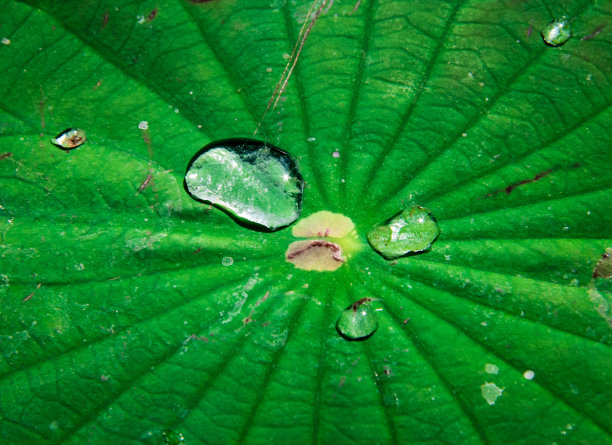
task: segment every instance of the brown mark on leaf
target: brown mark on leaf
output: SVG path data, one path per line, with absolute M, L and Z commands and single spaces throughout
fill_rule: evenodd
M 254 307 L 251 310 L 248 316 L 242 319 L 243 325 L 243 327 L 247 325 L 249 323 L 253 321 L 253 316 L 256 308 L 261 304 L 267 300 L 271 292 L 267 291 L 265 295 L 259 300 L 255 303 Z
M 25 302 L 29 300 L 35 295 L 37 289 L 38 291 L 42 285 L 42 283 L 38 283 L 38 284 L 35 290 L 23 299 L 22 302 Z
M 530 38 L 532 34 L 534 26 L 532 25 L 534 24 L 530 24 L 530 25 L 527 30 L 527 38 Z
M 12 152 L 8 152 L 6 153 L 0 154 L 0 160 L 2 160 L 6 158 L 14 156 Z
M 39 113 L 41 118 L 41 128 L 44 130 L 46 126 L 45 121 L 45 108 L 44 110 L 45 102 L 45 97 L 43 89 L 41 85 L 40 90 Z
M 603 254 L 595 267 L 593 271 L 593 278 L 603 278 L 607 279 L 612 277 L 612 248 L 608 248 L 604 254 Z
M 109 12 L 107 11 L 106 10 L 103 16 L 101 30 L 102 30 L 107 26 L 109 18 Z
M 259 130 L 270 108 L 275 109 L 279 101 L 287 86 L 289 80 L 298 61 L 307 38 L 312 28 L 320 15 L 330 0 L 324 0 L 315 12 L 315 7 L 319 0 L 314 0 L 308 12 L 307 16 L 301 29 L 291 55 L 288 60 L 287 64 L 276 86 L 264 112 L 253 134 L 254 137 Z
M 135 194 L 136 195 L 141 192 L 150 185 L 151 185 L 153 178 L 152 174 L 150 173 L 149 173 L 144 181 L 140 186 Z
M 195 334 L 191 334 L 183 343 L 183 345 L 185 345 L 193 340 L 201 341 L 205 343 L 208 343 L 208 338 L 204 336 L 198 336 Z
M 373 299 L 368 297 L 365 297 L 353 303 L 349 306 L 353 311 L 354 312 L 356 312 L 361 305 L 365 303 L 373 301 Z
M 312 240 L 297 241 L 291 244 L 285 254 L 287 262 L 294 264 L 298 269 L 320 271 L 333 271 L 340 267 L 345 261 L 342 255 L 341 247 L 337 244 L 324 240 L 316 239 Z
M 599 34 L 601 33 L 604 28 L 604 26 L 603 24 L 597 27 L 592 33 L 581 38 L 583 41 L 589 40 L 595 37 Z
M 503 189 L 494 191 L 481 197 L 480 199 L 487 198 L 498 194 L 504 192 L 509 195 L 514 189 L 523 185 L 535 182 L 547 176 L 552 173 L 556 169 L 549 169 L 536 174 L 533 178 L 529 179 L 522 180 L 515 183 L 511 184 Z
M 156 7 L 148 14 L 147 19 L 149 21 L 153 21 L 156 17 L 158 12 L 158 8 Z
M 360 5 L 361 1 L 362 0 L 358 0 L 353 9 L 348 15 L 351 15 L 357 11 Z
M 95 90 L 97 90 L 100 86 L 102 82 L 102 79 L 100 79 L 93 88 Z

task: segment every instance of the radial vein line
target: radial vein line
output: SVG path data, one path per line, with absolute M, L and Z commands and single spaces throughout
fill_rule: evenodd
M 425 70 L 420 80 L 414 96 L 403 114 L 401 119 L 392 137 L 383 146 L 383 150 L 377 157 L 369 170 L 367 178 L 361 191 L 356 195 L 359 197 L 365 195 L 366 190 L 372 183 L 379 172 L 386 156 L 395 146 L 406 126 L 415 108 L 418 104 L 425 89 L 426 84 L 429 82 L 432 72 L 444 45 L 448 38 L 448 34 L 452 26 L 457 13 L 463 5 L 464 1 L 458 1 L 449 15 L 445 23 L 441 34 L 425 68 Z
M 372 34 L 374 11 L 377 0 L 368 0 L 368 5 L 365 15 L 363 37 L 358 67 L 353 87 L 353 91 L 345 124 L 343 141 L 340 162 L 340 178 L 345 178 L 347 170 L 348 159 L 350 155 L 349 151 L 349 147 L 353 140 L 353 125 L 359 102 L 361 89 L 363 82 L 365 67 L 370 45 Z M 347 182 L 340 182 L 341 197 L 342 195 L 345 201 L 347 197 Z
M 509 165 L 513 165 L 518 162 L 523 160 L 552 146 L 562 139 L 572 134 L 578 130 L 591 120 L 596 118 L 610 108 L 611 104 L 607 103 L 593 113 L 588 114 L 567 129 L 567 131 L 562 131 L 547 141 L 540 147 L 536 150 L 527 150 L 519 156 L 513 159 L 508 159 L 508 161 L 497 164 L 492 168 L 479 172 L 478 176 L 474 177 L 469 177 L 462 181 L 436 194 L 425 198 L 430 201 L 440 198 L 447 195 L 452 192 L 456 192 L 458 188 L 465 186 L 478 180 L 482 179 L 482 175 L 490 175 Z
M 175 429 L 181 424 L 185 424 L 196 406 L 201 402 L 205 395 L 227 368 L 233 363 L 233 359 L 238 356 L 237 352 L 241 350 L 255 328 L 253 327 L 240 338 L 235 347 L 227 352 L 233 354 L 232 358 L 220 360 L 218 365 L 211 371 L 210 376 L 198 389 L 196 393 L 186 402 L 186 409 L 189 414 L 179 421 L 178 417 L 169 427 Z M 261 318 L 265 318 L 270 310 L 272 304 L 261 313 Z M 292 320 L 296 317 L 296 313 L 300 313 L 304 306 L 300 305 L 296 311 L 291 317 Z M 274 368 L 275 362 L 271 362 L 270 368 Z M 284 344 L 280 352 L 284 351 L 286 344 Z M 307 302 L 304 299 L 304 304 Z M 270 369 L 266 371 L 269 373 Z
M 213 54 L 218 64 L 222 67 L 231 86 L 233 92 L 240 90 L 238 81 L 228 68 L 228 65 L 222 57 L 220 53 L 207 36 L 202 24 L 197 18 L 192 11 L 192 6 L 188 5 L 186 1 L 178 0 L 178 2 L 192 19 L 196 24 L 202 38 Z M 245 95 L 239 94 L 244 105 L 251 117 L 253 126 L 257 125 L 258 119 L 255 112 L 246 99 Z
M 247 435 L 253 425 L 257 411 L 265 397 L 274 373 L 280 368 L 276 366 L 279 362 L 293 334 L 297 330 L 295 327 L 299 320 L 307 303 L 306 298 L 300 301 L 299 306 L 289 320 L 287 337 L 284 343 L 273 355 L 272 360 L 267 369 L 260 388 L 257 392 L 256 398 L 250 410 L 247 418 L 242 428 L 238 439 L 236 443 L 241 444 L 246 442 Z
M 488 444 L 489 442 L 482 427 L 474 415 L 469 409 L 468 405 L 464 403 L 462 399 L 454 396 L 455 392 L 454 387 L 448 379 L 440 373 L 437 366 L 435 366 L 431 359 L 427 354 L 424 346 L 420 342 L 415 335 L 406 331 L 401 321 L 398 321 L 393 310 L 385 311 L 398 326 L 400 326 L 400 330 L 419 352 L 419 354 L 435 374 L 444 387 L 447 393 L 455 402 L 459 408 L 465 415 L 472 425 L 479 438 L 481 443 Z M 355 278 L 361 281 L 363 286 L 371 289 L 371 286 L 366 283 L 363 278 L 354 274 Z
M 145 377 L 151 372 L 151 366 L 143 366 L 143 369 L 125 384 L 122 387 L 122 388 L 105 401 L 92 412 L 82 417 L 82 421 L 69 430 L 66 435 L 61 439 L 64 441 L 76 433 L 88 424 L 94 421 L 96 417 L 128 391 L 133 388 Z M 152 366 L 156 367 L 160 364 L 166 362 L 175 357 L 179 354 L 185 345 L 184 340 L 176 344 L 174 348 L 169 348 L 166 352 L 156 359 Z M 206 323 L 205 327 L 199 329 L 199 333 L 206 332 L 210 326 L 216 322 L 218 318 L 214 317 Z M 240 343 L 243 344 L 245 339 L 249 337 L 248 333 L 252 332 L 252 328 L 241 337 Z M 230 360 L 221 360 L 225 369 Z M 225 357 L 235 352 L 229 349 Z M 265 315 L 269 310 L 265 310 L 262 315 Z
M 544 325 L 555 331 L 597 344 L 607 347 L 612 347 L 612 345 L 600 342 L 594 339 L 569 331 L 567 331 L 538 319 L 532 319 L 526 316 L 522 317 L 516 314 L 510 312 L 500 307 L 490 305 L 485 302 L 471 298 L 467 298 L 453 294 L 449 291 L 433 287 L 429 284 L 417 278 L 410 276 L 411 281 L 417 282 L 426 287 L 435 291 L 445 293 L 461 299 L 466 300 L 479 306 L 489 308 L 520 320 L 529 322 L 538 325 Z M 394 279 L 398 279 L 400 278 L 394 275 Z M 547 284 L 551 283 L 541 282 Z M 531 281 L 537 281 L 536 279 Z
M 502 98 L 510 91 L 510 87 L 527 73 L 528 71 L 541 56 L 546 53 L 547 47 L 543 44 L 530 58 L 527 62 L 511 75 L 504 85 L 499 87 L 497 92 L 486 102 L 481 110 L 475 110 L 473 115 L 461 129 L 455 132 L 444 144 L 413 170 L 409 172 L 410 178 L 407 183 L 401 180 L 395 181 L 397 185 L 392 187 L 381 201 L 375 202 L 378 207 L 384 206 L 404 190 L 409 188 L 413 180 L 424 171 L 441 155 L 450 149 L 461 136 L 465 132 L 487 116 L 487 112 L 493 108 L 498 102 Z M 584 8 L 580 8 L 580 12 L 571 16 L 577 18 Z
M 173 95 L 161 89 L 161 92 L 156 89 L 154 82 L 149 82 L 146 76 L 137 77 L 117 60 L 102 50 L 103 46 L 97 44 L 97 42 L 93 39 L 87 39 L 70 28 L 65 24 L 53 13 L 47 10 L 42 10 L 48 15 L 54 19 L 65 31 L 80 41 L 83 45 L 97 53 L 100 57 L 108 62 L 127 77 L 137 82 L 148 89 L 153 94 L 167 104 L 170 104 L 167 98 L 173 98 Z M 181 114 L 181 118 L 195 125 L 198 123 L 194 118 L 188 117 L 188 115 Z M 208 138 L 212 138 L 209 134 L 205 133 Z M 204 132 L 203 128 L 198 130 Z M 33 7 L 30 5 L 24 1 L 28 6 Z
M 319 338 L 319 351 L 315 390 L 313 408 L 313 424 L 311 440 L 311 445 L 317 445 L 319 441 L 320 427 L 321 417 L 320 413 L 321 407 L 321 392 L 322 390 L 325 365 L 326 352 L 327 352 L 323 345 L 326 344 L 326 339 L 328 339 L 329 333 L 326 328 L 330 323 L 327 322 L 332 320 L 332 314 L 331 310 L 332 306 L 329 300 L 330 293 L 328 292 L 328 288 L 322 290 L 322 292 L 325 297 L 325 301 L 322 302 L 322 307 L 324 311 L 323 318 L 324 322 L 322 325 L 321 334 Z M 320 280 L 316 282 L 321 284 L 316 287 L 320 288 L 324 281 Z M 315 289 L 311 290 L 314 294 Z
M 415 300 L 409 295 L 410 301 L 431 315 L 440 319 L 454 328 L 458 332 L 464 335 L 484 350 L 493 355 L 513 369 L 518 373 L 522 374 L 521 370 L 528 368 L 521 360 L 512 360 L 502 357 L 496 349 L 477 338 L 471 333 L 445 316 L 435 311 Z M 577 408 L 565 397 L 561 391 L 557 391 L 546 386 L 541 383 L 537 383 L 540 388 L 559 399 L 567 408 L 573 411 L 578 415 L 585 417 L 595 424 L 601 430 L 609 434 L 611 433 L 606 426 L 601 424 L 599 420 L 584 416 L 583 410 Z M 396 322 L 396 323 L 401 328 L 401 321 L 396 319 L 393 311 L 387 311 Z M 386 281 L 399 291 L 401 290 L 397 285 L 389 283 L 387 278 Z
M 135 323 L 127 325 L 122 329 L 115 331 L 115 336 L 134 328 L 140 326 L 177 311 L 180 311 L 191 304 L 195 304 L 205 299 L 209 299 L 212 292 L 216 292 L 241 282 L 244 282 L 244 277 L 242 276 L 233 280 L 224 282 L 223 285 L 215 286 L 211 288 L 204 294 L 202 294 L 195 298 L 186 300 L 176 305 L 170 310 L 165 308 Z M 80 342 L 46 359 L 23 365 L 17 369 L 12 369 L 0 376 L 0 382 L 6 380 L 16 374 L 25 372 L 33 368 L 41 367 L 48 363 L 53 363 L 58 361 L 64 357 L 71 355 L 92 347 L 97 344 L 113 340 L 113 336 L 104 336 L 85 343 Z
M 390 432 L 392 444 L 400 444 L 398 437 L 396 424 L 390 411 L 388 406 L 384 401 L 384 397 L 380 385 L 375 383 L 374 387 L 379 397 L 379 401 L 384 413 L 388 431 Z M 367 358 L 372 377 L 378 375 L 373 362 L 373 352 L 368 342 L 363 342 L 361 346 L 364 354 Z
M 525 204 L 520 203 L 517 205 L 504 207 L 491 210 L 484 210 L 480 212 L 475 212 L 443 220 L 446 222 L 459 220 L 476 215 L 498 214 L 503 213 L 506 211 L 515 211 L 518 209 L 527 209 L 533 206 L 548 203 L 554 203 L 558 201 L 569 200 L 569 199 L 587 195 L 605 193 L 612 190 L 612 188 L 602 188 L 600 189 L 583 191 L 575 194 L 559 196 L 551 199 L 536 201 Z
M 309 111 L 305 101 L 305 91 L 302 79 L 301 70 L 301 64 L 297 64 L 294 70 L 293 77 L 297 90 L 297 96 L 300 106 L 300 114 L 302 119 L 304 132 L 304 139 L 306 142 L 307 151 L 312 174 L 314 178 L 314 184 L 319 194 L 325 202 L 325 204 L 330 205 L 329 197 L 324 188 L 322 182 L 321 174 L 319 170 L 313 143 L 306 140 L 310 138 L 310 131 L 311 131 Z M 288 37 L 293 39 L 292 35 L 296 32 L 291 23 L 292 18 L 291 16 L 287 2 L 283 7 L 283 11 Z

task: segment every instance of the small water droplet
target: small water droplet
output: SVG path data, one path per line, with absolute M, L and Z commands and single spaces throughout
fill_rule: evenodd
M 4 37 L 0 40 L 0 44 L 1 43 L 5 45 L 10 45 L 11 42 L 9 38 Z
M 225 266 L 230 266 L 232 265 L 234 261 L 232 257 L 227 256 L 222 258 L 222 265 Z
M 367 238 L 371 246 L 384 257 L 388 259 L 395 259 L 410 254 L 414 254 L 426 251 L 438 237 L 440 233 L 439 227 L 434 217 L 428 209 L 415 205 L 413 205 L 376 227 L 367 234 Z
M 87 139 L 85 133 L 82 129 L 76 128 L 68 128 L 60 133 L 54 138 L 50 141 L 55 145 L 60 148 L 64 150 L 71 150 L 76 148 L 85 143 Z
M 485 366 L 485 372 L 489 373 L 490 374 L 498 374 L 499 372 L 499 367 L 493 364 L 487 363 Z
M 340 315 L 336 323 L 336 329 L 344 339 L 351 341 L 359 340 L 363 340 L 374 334 L 378 327 L 378 322 L 376 313 L 369 303 L 373 299 L 369 298 L 363 298 L 348 306 Z
M 338 150 L 337 150 L 333 152 L 332 155 L 335 158 L 339 158 L 340 156 L 340 154 Z
M 162 434 L 164 439 L 164 443 L 170 445 L 178 445 L 184 443 L 184 437 L 182 433 L 178 433 L 174 431 L 164 431 Z
M 554 20 L 544 27 L 541 33 L 544 41 L 549 46 L 557 47 L 566 43 L 572 36 L 571 26 L 569 21 L 566 17 L 562 17 Z
M 481 391 L 482 397 L 486 400 L 489 405 L 494 405 L 497 398 L 501 396 L 505 388 L 500 388 L 494 383 L 486 383 L 481 386 Z
M 148 128 L 148 122 L 146 121 L 141 121 L 138 126 L 139 129 L 143 130 L 147 130 Z
M 254 229 L 278 230 L 291 224 L 299 217 L 301 210 L 301 202 L 304 182 L 295 162 L 286 152 L 270 144 L 256 140 L 236 138 L 218 141 L 208 144 L 195 155 L 189 163 L 185 177 L 185 186 L 188 193 L 195 199 L 217 206 L 233 217 L 239 222 Z
M 533 370 L 527 370 L 523 373 L 523 377 L 528 380 L 532 380 L 535 376 L 535 374 Z

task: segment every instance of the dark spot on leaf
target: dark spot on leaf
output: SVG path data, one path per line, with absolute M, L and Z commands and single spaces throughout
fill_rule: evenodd
M 150 21 L 154 20 L 156 17 L 158 12 L 158 8 L 156 7 L 151 11 L 147 17 L 147 20 Z
M 607 279 L 612 277 L 612 249 L 608 248 L 604 254 L 603 254 L 595 267 L 593 271 L 593 278 L 602 278 Z
M 109 17 L 109 12 L 107 11 L 105 11 L 102 21 L 102 24 L 101 29 L 104 29 L 108 23 Z
M 351 307 L 354 312 L 356 312 L 359 307 L 360 306 L 365 303 L 373 301 L 372 298 L 366 297 L 364 297 L 357 301 L 352 304 Z
M 592 33 L 581 38 L 583 41 L 589 40 L 593 38 L 602 32 L 604 25 L 602 24 L 592 32 Z
M 11 152 L 6 152 L 8 153 L 4 153 L 0 155 L 0 160 L 7 158 L 12 156 L 14 154 Z

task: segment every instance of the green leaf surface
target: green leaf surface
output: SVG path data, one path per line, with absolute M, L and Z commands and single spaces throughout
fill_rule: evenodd
M 181 433 L 186 443 L 393 443 L 402 444 L 545 443 L 612 444 L 612 315 L 609 279 L 592 273 L 612 241 L 612 176 L 609 152 L 612 135 L 612 2 L 606 0 L 470 1 L 361 0 L 219 1 L 0 0 L 0 431 L 2 444 L 160 443 Z M 335 272 L 301 271 L 285 260 L 285 251 L 296 239 L 289 228 L 271 234 L 248 230 L 217 209 L 191 199 L 183 189 L 183 175 L 191 157 L 209 142 L 226 138 L 258 136 L 295 156 L 305 181 L 302 218 L 325 209 L 351 218 L 362 246 Z M 429 208 L 442 230 L 429 252 L 388 262 L 367 245 L 366 233 L 412 203 Z M 379 329 L 365 341 L 346 341 L 334 329 L 340 311 L 361 298 L 374 298 Z M 561 15 L 569 18 L 574 36 L 560 48 L 544 45 L 539 30 Z M 83 128 L 89 140 L 79 148 L 66 153 L 49 143 L 58 133 L 68 128 Z M 299 58 L 276 107 L 268 105 L 298 41 Z M 502 391 L 492 403 L 482 395 L 488 382 Z M 319 14 L 301 46 L 300 30 Z

